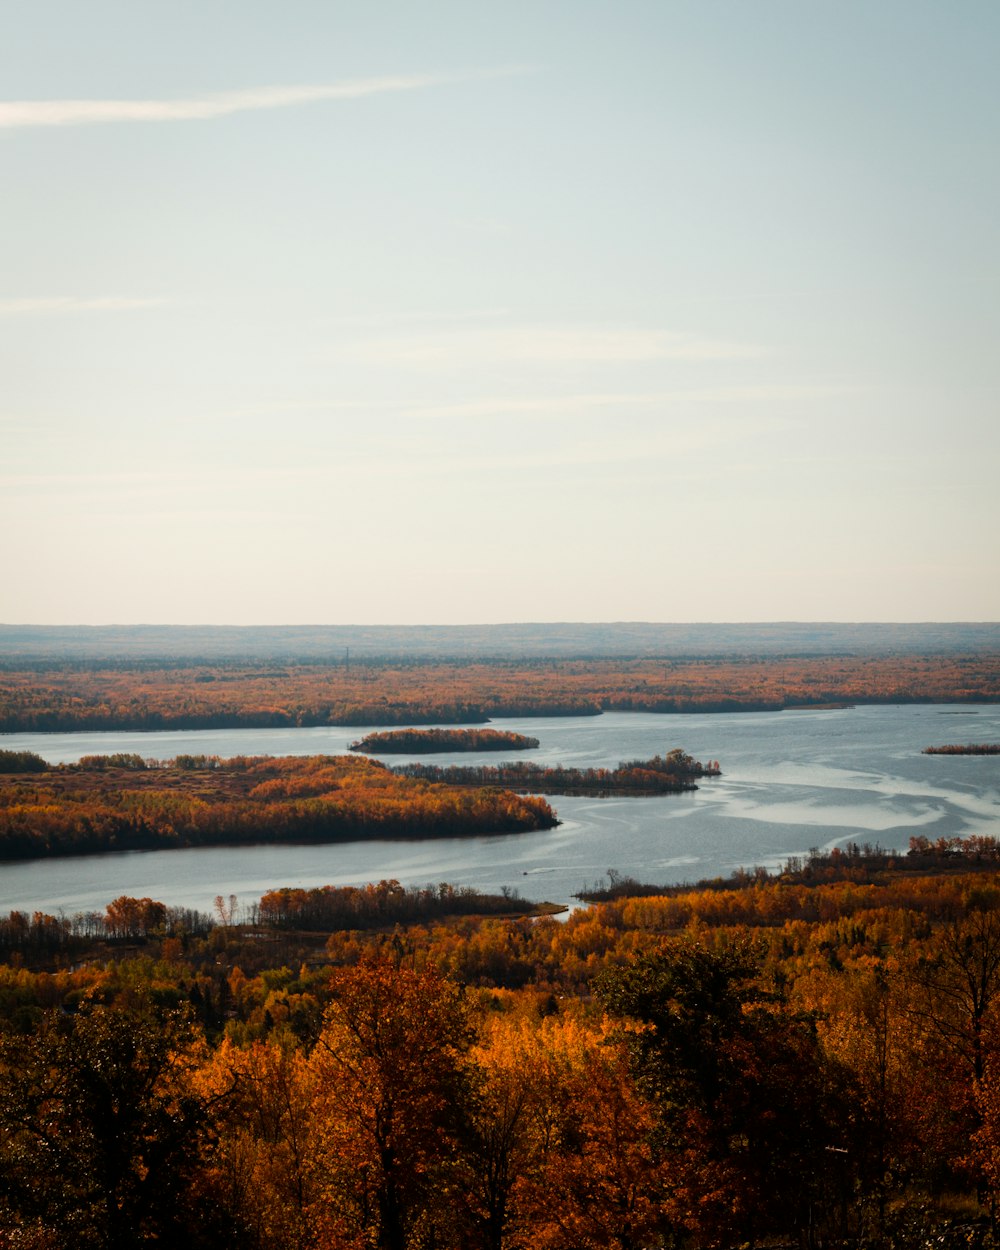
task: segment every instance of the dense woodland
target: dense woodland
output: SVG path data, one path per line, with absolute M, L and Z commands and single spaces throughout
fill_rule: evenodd
M 142 667 L 108 661 L 92 665 L 47 661 L 32 667 L 0 666 L 0 732 L 114 729 L 139 730 L 341 725 L 478 724 L 497 716 L 596 715 L 605 710 L 675 712 L 762 710 L 869 702 L 1000 701 L 1000 652 L 971 653 L 691 659 L 462 661 L 262 665 L 244 662 L 186 666 L 148 660 Z
M 523 750 L 534 749 L 539 746 L 539 739 L 509 731 L 490 729 L 435 729 L 405 729 L 370 733 L 350 744 L 349 750 L 377 754 L 395 753 L 406 754 Z
M 0 929 L 0 1245 L 34 1247 L 247 1246 L 250 1250 L 699 1249 L 758 1246 L 905 1248 L 995 1246 L 991 1217 L 1000 1189 L 1000 878 L 995 840 L 925 844 L 905 858 L 864 847 L 790 866 L 777 880 L 760 873 L 637 898 L 626 893 L 559 919 L 460 914 L 489 905 L 445 888 L 403 892 L 393 881 L 355 891 L 275 891 L 248 910 L 219 898 L 216 919 L 121 898 L 93 917 L 10 916 Z
M 451 785 L 396 774 L 380 762 L 356 756 L 221 759 L 188 755 L 160 764 L 129 753 L 109 757 L 85 757 L 79 764 L 0 774 L 0 860 L 185 846 L 459 836 L 530 831 L 554 826 L 557 818 L 545 800 L 500 789 Z

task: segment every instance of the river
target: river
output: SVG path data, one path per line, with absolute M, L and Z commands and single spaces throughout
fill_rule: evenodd
M 607 766 L 681 747 L 700 759 L 719 759 L 723 774 L 687 794 L 649 798 L 551 797 L 562 822 L 556 829 L 527 834 L 426 841 L 139 852 L 0 865 L 0 911 L 41 909 L 57 915 L 100 909 L 121 893 L 209 911 L 216 894 L 234 895 L 246 905 L 272 887 L 359 884 L 386 878 L 417 886 L 446 882 L 495 892 L 506 886 L 530 900 L 572 904 L 575 893 L 610 870 L 662 885 L 730 874 L 738 868 L 779 867 L 789 857 L 858 840 L 904 850 L 912 833 L 931 837 L 1000 832 L 1000 756 L 925 756 L 925 745 L 1000 741 L 1000 705 L 909 705 L 736 714 L 674 715 L 610 713 L 595 717 L 497 719 L 495 726 L 539 737 L 541 746 L 516 758 L 580 767 Z M 52 763 L 77 761 L 82 755 L 126 751 L 164 760 L 183 753 L 300 755 L 341 753 L 368 729 L 312 728 L 271 730 L 0 735 L 0 748 L 34 751 Z M 487 753 L 420 757 L 438 763 L 496 762 L 500 756 Z M 385 761 L 402 764 L 418 757 L 393 755 Z

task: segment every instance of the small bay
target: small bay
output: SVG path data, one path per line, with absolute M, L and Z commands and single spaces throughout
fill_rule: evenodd
M 595 717 L 497 719 L 494 726 L 538 737 L 540 748 L 517 753 L 517 758 L 575 767 L 607 767 L 681 747 L 703 761 L 719 759 L 723 776 L 701 782 L 697 792 L 651 798 L 552 796 L 562 824 L 555 829 L 528 834 L 405 842 L 360 842 L 315 846 L 262 846 L 143 852 L 0 865 L 0 911 L 40 909 L 54 914 L 98 910 L 117 895 L 150 896 L 172 905 L 209 910 L 216 894 L 234 894 L 246 905 L 272 887 L 359 884 L 387 877 L 418 887 L 445 881 L 491 891 L 514 889 L 527 899 L 571 904 L 574 893 L 611 870 L 664 885 L 729 874 L 738 868 L 779 867 L 788 857 L 857 840 L 905 850 L 910 836 L 1000 835 L 1000 756 L 924 756 L 925 745 L 1000 741 L 1000 705 L 887 705 L 830 710 L 684 715 L 609 713 Z M 71 763 L 88 754 L 136 751 L 146 758 L 169 759 L 179 754 L 238 755 L 340 754 L 368 728 L 333 728 L 0 735 L 0 749 L 33 750 L 51 763 Z M 495 753 L 435 754 L 435 764 L 497 762 Z M 421 757 L 384 756 L 390 765 Z

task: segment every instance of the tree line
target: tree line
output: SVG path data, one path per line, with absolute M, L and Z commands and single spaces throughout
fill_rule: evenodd
M 607 710 L 681 713 L 842 706 L 850 703 L 971 702 L 1000 700 L 1000 666 L 996 652 L 920 654 L 606 659 L 405 661 L 351 664 L 292 663 L 263 668 L 257 663 L 152 663 L 97 667 L 58 664 L 0 668 L 0 732 L 67 731 L 90 729 L 153 730 L 341 725 L 358 726 L 484 724 L 492 717 L 595 715 Z
M 626 793 L 648 794 L 673 793 L 697 789 L 695 778 L 719 776 L 721 772 L 718 760 L 702 764 L 678 747 L 662 756 L 658 755 L 648 759 L 621 762 L 615 769 L 595 768 L 549 767 L 529 762 L 517 761 L 494 765 L 466 766 L 462 765 L 440 766 L 415 763 L 397 766 L 392 770 L 401 776 L 456 785 L 502 786 L 518 792 L 525 791 L 538 794 L 603 794 Z

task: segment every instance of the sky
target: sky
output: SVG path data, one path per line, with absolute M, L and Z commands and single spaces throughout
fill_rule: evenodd
M 1000 620 L 1000 160 L 1000 7 L 992 0 L 426 0 L 2 0 L 0 4 L 0 620 L 9 623 L 475 623 L 517 621 Z

